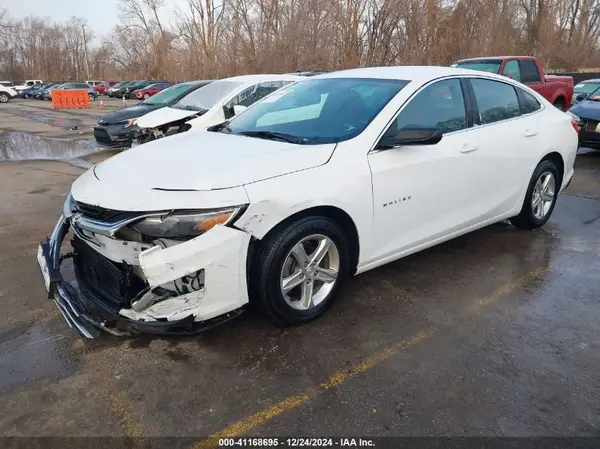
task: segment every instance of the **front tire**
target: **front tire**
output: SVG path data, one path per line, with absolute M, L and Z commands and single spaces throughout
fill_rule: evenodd
M 143 96 L 143 99 L 146 100 L 151 97 L 150 96 L 148 93 L 147 94 L 146 92 Z
M 550 217 L 554 209 L 561 185 L 561 177 L 558 169 L 552 161 L 548 160 L 544 160 L 536 167 L 529 184 L 521 211 L 518 216 L 510 219 L 511 223 L 519 229 L 530 230 L 536 229 L 544 225 Z
M 1 94 L 0 92 L 0 103 L 6 103 L 8 102 L 10 98 L 6 93 L 2 92 Z
M 313 320 L 325 312 L 332 304 L 349 275 L 350 253 L 347 239 L 341 227 L 334 221 L 326 217 L 310 216 L 298 220 L 277 231 L 265 240 L 251 266 L 250 285 L 252 301 L 273 321 L 279 325 L 297 325 Z

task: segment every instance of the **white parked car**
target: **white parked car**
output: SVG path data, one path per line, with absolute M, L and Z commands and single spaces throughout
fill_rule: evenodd
M 135 124 L 139 129 L 134 144 L 139 144 L 192 129 L 203 129 L 231 118 L 267 95 L 290 83 L 305 79 L 305 77 L 296 75 L 262 75 L 247 75 L 228 78 L 212 82 L 201 88 L 192 92 L 173 105 L 149 113 L 136 120 Z
M 542 226 L 549 219 L 560 191 L 571 182 L 577 147 L 577 127 L 569 117 L 526 86 L 500 75 L 442 67 L 390 67 L 347 70 L 309 78 L 273 93 L 238 116 L 202 132 L 184 133 L 149 143 L 106 160 L 76 179 L 51 237 L 39 247 L 38 258 L 49 294 L 72 326 L 91 339 L 101 329 L 116 333 L 182 333 L 196 331 L 237 316 L 251 300 L 277 323 L 300 324 L 319 316 L 331 305 L 347 278 L 493 223 L 509 218 L 517 228 L 530 230 Z M 78 291 L 61 276 L 61 245 L 68 231 L 73 232 L 72 248 Z
M 11 87 L 2 85 L 0 83 L 0 103 L 7 103 L 9 100 L 18 96 L 18 92 Z
M 43 80 L 26 80 L 21 84 L 14 87 L 14 89 L 18 92 L 33 86 L 37 84 L 43 84 Z

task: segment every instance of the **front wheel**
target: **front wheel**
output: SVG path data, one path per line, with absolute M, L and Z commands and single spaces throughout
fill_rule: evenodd
M 350 253 L 346 236 L 338 224 L 329 218 L 316 216 L 310 216 L 298 220 L 277 231 L 263 242 L 256 259 L 252 263 L 250 277 L 252 301 L 258 305 L 277 325 L 291 325 L 305 323 L 321 315 L 331 305 L 347 278 L 349 273 Z
M 543 160 L 536 168 L 533 174 L 528 187 L 522 209 L 518 216 L 514 217 L 510 220 L 513 225 L 520 229 L 531 230 L 541 227 L 548 221 L 554 209 L 560 188 L 560 177 L 558 169 L 552 161 L 548 160 Z
M 91 94 L 89 94 L 88 97 L 90 102 L 93 102 L 95 100 L 95 96 Z
M 147 94 L 146 92 L 143 96 L 144 101 L 145 100 L 151 97 L 150 96 L 148 93 Z
M 10 98 L 9 97 L 6 93 L 0 92 L 0 103 L 6 103 L 8 102 Z

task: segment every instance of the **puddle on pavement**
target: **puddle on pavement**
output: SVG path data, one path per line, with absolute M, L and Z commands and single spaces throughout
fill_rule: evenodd
M 73 357 L 70 340 L 59 334 L 50 333 L 40 325 L 33 325 L 21 333 L 17 332 L 12 335 L 8 335 L 6 339 L 0 338 L 0 387 L 0 391 L 5 391 L 28 382 L 46 379 L 56 379 L 63 378 L 75 372 L 79 362 Z
M 83 157 L 101 151 L 95 141 L 87 140 L 59 139 L 40 136 L 27 133 L 15 132 L 0 134 L 0 161 L 48 160 L 68 160 Z
M 80 129 L 83 125 L 82 121 L 78 119 L 70 118 L 62 118 L 58 119 L 56 118 L 19 110 L 14 110 L 6 111 L 12 115 L 19 116 L 35 122 L 46 124 L 48 125 L 65 129 Z

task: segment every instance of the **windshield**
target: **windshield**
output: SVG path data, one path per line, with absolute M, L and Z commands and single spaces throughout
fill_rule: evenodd
M 244 84 L 243 82 L 227 81 L 215 81 L 192 92 L 183 98 L 172 107 L 180 109 L 206 112 L 212 108 L 215 104 Z
M 585 99 L 588 100 L 596 101 L 600 101 L 600 86 L 588 94 L 587 95 Z
M 458 62 L 455 67 L 458 68 L 474 70 L 487 72 L 492 73 L 499 73 L 500 68 L 503 60 L 472 60 L 468 61 Z
M 172 102 L 174 99 L 188 91 L 195 86 L 195 84 L 185 83 L 181 83 L 167 88 L 163 90 L 151 97 L 142 102 L 148 105 L 165 105 Z
M 600 82 L 588 82 L 586 83 L 580 83 L 575 86 L 574 89 L 575 94 L 589 94 L 593 92 L 600 87 Z
M 334 143 L 350 139 L 360 134 L 371 122 L 383 108 L 409 82 L 401 80 L 358 78 L 327 78 L 300 81 L 273 93 L 224 125 L 222 131 L 259 137 L 284 140 L 301 144 Z

